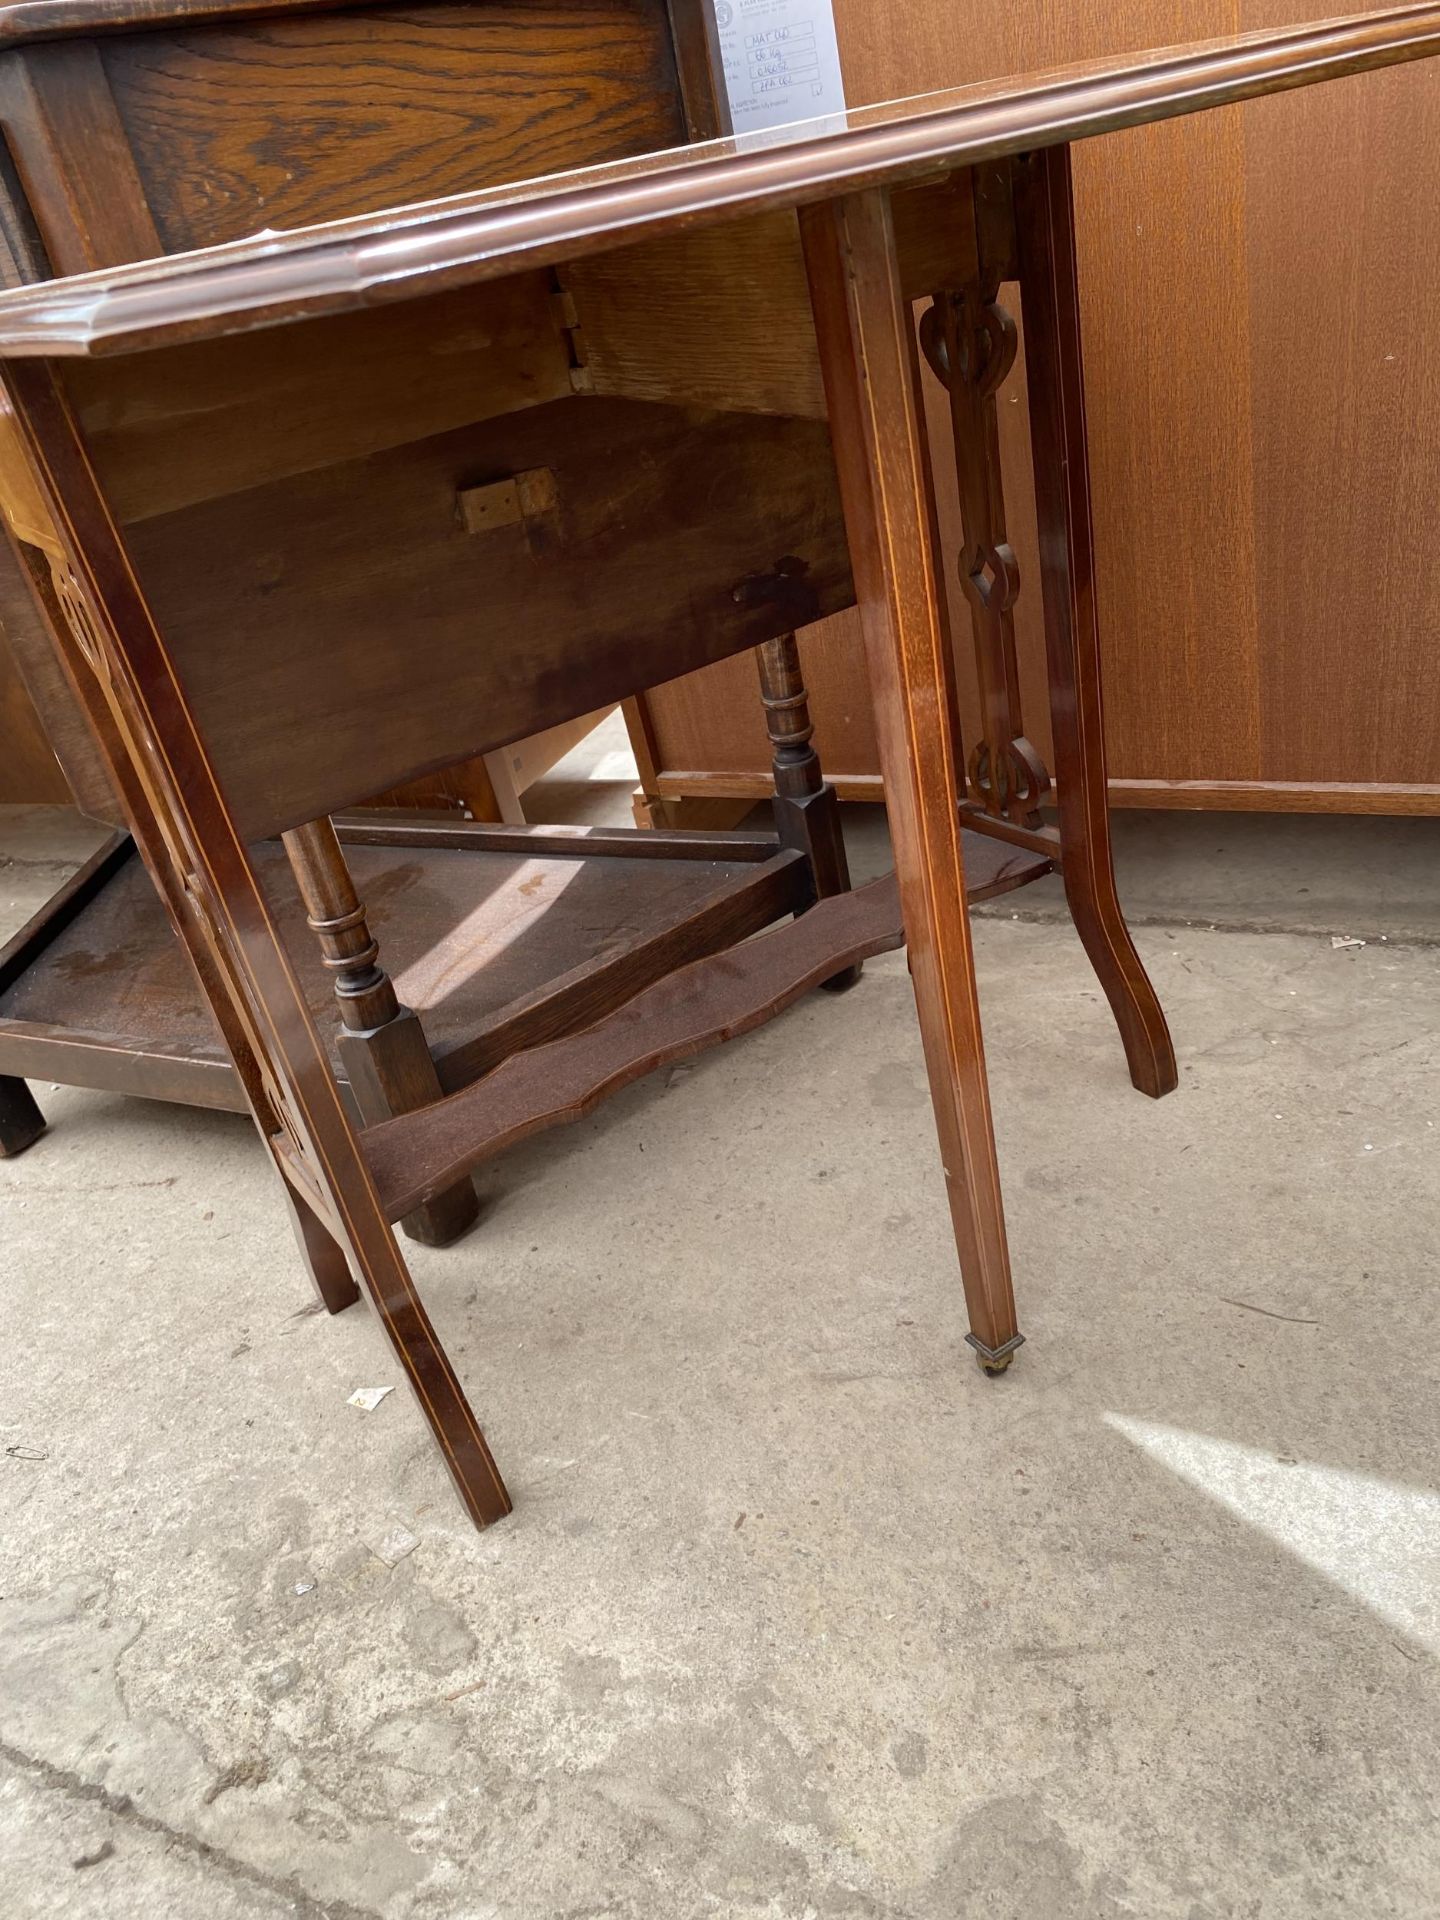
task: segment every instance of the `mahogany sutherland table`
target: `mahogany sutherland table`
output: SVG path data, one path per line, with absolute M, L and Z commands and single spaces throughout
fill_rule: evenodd
M 0 298 L 0 353 L 15 429 L 0 482 L 12 527 L 50 569 L 65 671 L 103 743 L 139 843 L 241 1071 L 254 1115 L 291 1195 L 317 1281 L 332 1307 L 354 1298 L 351 1264 L 373 1300 L 471 1515 L 482 1525 L 508 1510 L 508 1495 L 389 1228 L 491 1154 L 660 1064 L 737 1033 L 901 939 L 903 921 L 972 1331 L 983 1364 L 1002 1368 L 1018 1343 L 966 917 L 961 760 L 915 389 L 918 350 L 981 419 L 1012 345 L 992 287 L 1013 255 L 1025 298 L 1051 679 L 1079 740 L 1099 731 L 1095 678 L 1073 664 L 1096 647 L 1067 140 L 1440 51 L 1440 5 L 897 103 L 755 148 L 720 142 L 22 290 Z M 277 915 L 262 843 L 281 834 L 313 882 L 303 904 L 341 993 L 367 1009 L 366 1045 L 395 1022 L 391 991 L 326 816 L 362 796 L 760 642 L 782 770 L 782 845 L 743 849 L 758 871 L 740 897 L 786 894 L 793 921 L 637 985 L 610 968 L 576 1032 L 577 992 L 560 1030 L 412 1112 L 361 1125 L 343 1100 Z M 789 629 L 850 594 L 852 573 L 870 669 L 899 882 L 847 890 L 792 671 Z M 525 378 L 545 329 L 532 307 L 558 268 L 572 290 L 609 254 L 585 297 L 635 367 L 636 396 L 553 398 Z M 645 368 L 690 341 L 787 386 L 817 348 L 828 420 L 646 396 Z M 980 473 L 964 563 L 978 608 L 1002 611 L 1015 587 L 1002 527 L 986 530 Z M 1012 806 L 988 815 L 988 833 L 1048 861 L 1058 843 L 1032 816 L 1020 743 L 1004 741 Z M 754 338 L 705 337 L 704 292 L 729 276 L 748 290 Z M 918 341 L 909 326 L 916 273 L 937 235 L 948 258 Z M 1104 807 L 1104 780 L 1060 788 L 1061 811 Z M 413 844 L 462 849 L 466 829 L 413 825 Z M 214 620 L 216 582 L 232 591 L 226 621 Z M 389 616 L 402 604 L 410 614 L 399 646 Z M 723 860 L 724 837 L 690 853 Z

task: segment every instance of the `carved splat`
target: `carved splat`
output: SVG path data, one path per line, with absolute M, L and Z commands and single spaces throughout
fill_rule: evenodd
M 110 676 L 110 663 L 99 628 L 92 617 L 77 578 L 64 559 L 51 553 L 50 566 L 56 596 L 71 632 L 81 653 L 91 670 L 102 683 L 108 683 Z
M 323 965 L 331 975 L 342 1025 L 351 1031 L 362 1032 L 377 1028 L 396 1018 L 400 1008 L 393 984 L 379 961 L 379 950 L 331 822 L 326 818 L 285 833 L 282 838 L 306 911 L 308 925 L 317 938 Z
M 1040 825 L 1039 807 L 1050 789 L 1050 774 L 1024 732 L 1012 610 L 1021 586 L 1018 563 L 1007 537 L 995 397 L 1014 367 L 1017 349 L 1016 321 L 999 300 L 999 284 L 1012 264 L 1014 249 L 1008 172 L 992 169 L 979 179 L 972 175 L 980 271 L 962 287 L 938 291 L 920 321 L 919 340 L 925 358 L 949 394 L 955 442 L 964 538 L 957 569 L 970 609 L 982 704 L 982 735 L 968 756 L 965 775 L 973 801 L 985 814 L 1031 828 Z

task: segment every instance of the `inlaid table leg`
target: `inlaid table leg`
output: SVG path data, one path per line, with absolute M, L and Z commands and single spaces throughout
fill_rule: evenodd
M 1086 424 L 1069 148 L 1061 146 L 1026 156 L 1013 167 L 1016 233 L 1023 315 L 1063 881 L 1077 931 L 1115 1014 L 1135 1087 L 1155 1098 L 1175 1089 L 1179 1077 L 1164 1013 L 1131 938 L 1119 904 L 1111 856 Z
M 987 1371 L 1003 1370 L 1022 1340 L 1017 1328 L 966 906 L 952 659 L 935 579 L 907 304 L 903 298 L 888 195 L 872 189 L 801 214 L 810 288 L 870 676 L 913 984 L 971 1326 L 970 1340 Z
M 101 738 L 121 793 L 138 782 L 144 793 L 129 822 L 148 867 L 157 877 L 183 943 L 202 946 L 201 979 L 216 982 L 224 1004 L 221 1027 L 237 1022 L 250 1035 L 248 1053 L 265 1082 L 263 1112 L 274 1115 L 270 1151 L 300 1172 L 330 1216 L 334 1234 L 363 1284 L 469 1514 L 482 1527 L 510 1512 L 510 1499 L 478 1422 L 427 1314 L 380 1203 L 370 1171 L 268 901 L 189 712 L 167 650 L 63 398 L 44 365 L 23 361 L 5 371 L 15 410 L 57 537 L 57 590 L 64 617 L 57 631 L 71 677 L 100 689 L 110 724 Z M 339 1304 L 338 1275 L 322 1247 L 324 1271 Z

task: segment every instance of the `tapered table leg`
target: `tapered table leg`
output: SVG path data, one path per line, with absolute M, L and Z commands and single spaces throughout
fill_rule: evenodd
M 810 287 L 870 677 L 913 982 L 971 1326 L 970 1338 L 987 1370 L 1002 1370 L 1019 1344 L 966 908 L 952 661 L 934 573 L 907 304 L 902 296 L 888 196 L 873 189 L 801 214 Z
M 1093 541 L 1069 149 L 1062 146 L 1027 156 L 1014 167 L 1016 233 L 1022 298 L 1063 881 L 1072 917 L 1117 1021 L 1134 1085 L 1154 1098 L 1175 1089 L 1179 1075 L 1164 1014 L 1128 931 L 1117 897 L 1110 845 Z
M 254 1035 L 236 1064 L 264 1079 L 265 1112 L 256 1106 L 257 1122 L 276 1126 L 270 1149 L 291 1152 L 333 1204 L 334 1241 L 365 1288 L 469 1515 L 482 1528 L 510 1512 L 510 1499 L 483 1434 L 399 1251 L 275 919 L 174 677 L 174 668 L 68 409 L 48 369 L 33 361 L 9 367 L 6 385 L 56 533 L 57 593 L 66 618 L 56 633 L 83 703 L 106 714 L 98 733 L 119 793 L 140 789 L 143 802 L 130 811 L 130 826 L 186 946 L 204 951 L 198 976 L 227 1003 L 215 1010 L 225 1031 L 237 1021 Z M 337 1307 L 344 1305 L 342 1275 L 322 1240 L 306 1251 L 324 1264 L 316 1280 Z

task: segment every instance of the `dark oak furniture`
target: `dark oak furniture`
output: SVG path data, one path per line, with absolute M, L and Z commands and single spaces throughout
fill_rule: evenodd
M 0 279 L 9 286 L 243 236 L 268 226 L 353 213 L 429 194 L 673 144 L 711 123 L 699 0 L 447 0 L 384 10 L 369 0 L 225 1 L 45 0 L 0 8 Z M 112 1090 L 243 1108 L 244 1091 L 160 911 L 117 844 L 12 942 L 0 964 L 0 1011 L 11 1067 Z M 125 818 L 90 736 L 54 666 L 53 649 L 11 553 L 0 549 L 0 710 L 7 760 L 30 798 L 52 747 L 81 806 L 119 827 Z M 434 772 L 382 798 L 413 805 L 463 807 L 482 820 L 516 819 L 517 766 L 552 759 L 579 734 L 572 719 L 541 736 Z M 608 911 L 614 926 L 651 935 L 674 890 L 675 874 L 650 863 L 608 868 L 617 883 Z M 435 1086 L 418 1030 L 404 1047 L 393 1032 L 370 1077 L 369 1097 L 400 1106 Z M 565 967 L 570 946 L 550 914 L 555 951 L 534 952 L 528 978 L 491 968 L 470 1011 L 492 1022 L 501 1000 L 524 998 Z M 571 392 L 576 373 L 553 328 L 541 353 L 509 366 L 509 378 L 555 397 Z M 475 1217 L 474 1197 L 465 1188 L 406 1224 L 424 1239 L 450 1239 Z M 327 888 L 327 846 L 319 828 L 294 856 L 315 865 L 310 892 Z M 454 408 L 454 381 L 484 379 L 485 352 L 456 355 L 447 406 Z M 431 866 L 430 884 L 448 884 L 455 861 L 410 848 L 405 859 Z M 373 1021 L 390 1003 L 352 995 L 342 1003 L 351 1021 Z M 88 956 L 82 993 L 56 991 L 81 946 Z M 516 321 L 529 327 L 547 296 L 536 289 Z M 498 895 L 482 930 L 493 942 L 503 916 Z M 50 733 L 48 747 L 30 709 L 21 673 Z M 372 898 L 386 899 L 387 875 L 373 874 Z M 329 995 L 324 978 L 310 981 L 317 1002 Z M 62 950 L 46 948 L 57 928 L 66 932 Z M 32 1132 L 9 1128 L 10 1150 Z M 79 929 L 69 919 L 93 898 Z M 232 437 L 257 427 L 232 420 Z
M 813 985 L 848 980 L 866 955 L 907 941 L 972 1331 L 983 1365 L 1003 1368 L 1018 1345 L 965 908 L 965 822 L 1032 861 L 1073 855 L 1030 817 L 1034 774 L 1016 741 L 981 762 L 995 806 L 980 820 L 962 796 L 952 660 L 935 582 L 932 502 L 915 394 L 919 352 L 940 369 L 981 440 L 1010 339 L 991 295 L 998 264 L 1013 257 L 1025 294 L 1046 616 L 1057 723 L 1071 731 L 1077 777 L 1060 792 L 1072 849 L 1104 844 L 1089 501 L 1067 142 L 1124 125 L 1440 52 L 1440 6 L 911 101 L 758 150 L 717 143 L 0 296 L 0 359 L 16 426 L 0 488 L 12 526 L 50 600 L 65 673 L 97 732 L 141 849 L 226 1037 L 329 1305 L 353 1299 L 352 1263 L 383 1321 L 470 1512 L 483 1524 L 510 1504 L 471 1409 L 429 1325 L 388 1223 L 443 1198 L 479 1161 L 654 1067 L 756 1025 Z M 488 1073 L 476 1055 L 424 1106 L 383 1118 L 364 1098 L 368 1066 L 403 1026 L 328 815 L 383 773 L 395 781 L 758 642 L 779 772 L 780 842 L 746 849 L 755 874 L 726 880 L 757 926 L 790 909 L 794 920 L 638 984 L 634 969 L 590 966 L 547 1035 L 542 1021 Z M 551 272 L 619 338 L 654 339 L 653 309 L 731 263 L 786 320 L 758 344 L 794 346 L 787 295 L 800 260 L 829 419 L 620 394 L 497 394 L 553 328 Z M 791 632 L 854 592 L 865 630 L 898 875 L 848 891 L 831 796 L 809 753 Z M 318 1031 L 268 879 L 265 841 L 280 835 L 344 1007 L 357 1123 Z M 1001 688 L 1010 572 L 994 501 L 966 568 Z M 1123 953 L 1113 963 L 1137 1079 L 1169 1058 Z M 436 850 L 478 845 L 462 827 L 377 828 Z M 484 341 L 490 385 L 453 374 L 475 342 Z M 916 346 L 909 305 L 927 283 L 934 294 Z M 694 859 L 697 847 L 649 839 L 652 856 Z M 599 262 L 622 266 L 608 307 Z M 263 436 L 222 430 L 241 418 L 267 422 Z
M 673 144 L 699 132 L 718 132 L 704 51 L 705 0 L 425 0 L 399 7 L 373 0 L 26 0 L 0 8 L 0 285 L 10 286 L 243 237 L 263 229 L 346 215 Z M 0 574 L 0 802 L 76 799 L 90 811 L 105 783 L 63 690 L 53 683 L 45 647 L 6 560 Z M 479 820 L 523 819 L 518 792 L 581 736 L 579 721 L 553 736 L 440 771 L 386 800 L 469 811 Z
M 269 226 L 315 220 L 672 144 L 692 131 L 681 86 L 704 78 L 694 59 L 703 0 L 448 0 L 383 10 L 369 0 L 224 0 L 43 0 L 0 8 L 0 282 L 11 286 L 242 237 Z M 156 907 L 136 886 L 117 845 L 10 945 L 0 966 L 0 1020 L 21 1073 L 37 1028 L 67 1044 L 47 1047 L 42 1073 L 102 1089 L 243 1107 L 241 1085 Z M 0 549 L 0 704 L 8 762 L 28 781 L 47 756 L 29 703 L 38 709 L 74 797 L 89 814 L 122 828 L 126 820 L 90 735 L 57 673 L 45 621 L 10 553 Z M 444 767 L 381 797 L 398 804 L 462 808 L 488 822 L 517 817 L 515 761 L 563 751 L 584 728 L 584 715 L 534 741 Z M 433 1091 L 436 1083 L 418 1027 L 405 1019 L 371 1052 L 365 1097 L 391 1111 Z M 85 915 L 86 992 L 56 998 L 54 953 L 45 980 L 27 978 L 32 960 L 58 924 L 111 881 L 104 912 Z M 416 1237 L 443 1243 L 474 1222 L 476 1199 L 465 1183 L 405 1223 Z M 335 855 L 321 828 L 293 849 L 311 895 L 324 895 Z M 553 350 L 541 369 L 528 361 L 511 373 L 568 394 L 573 371 Z M 342 999 L 348 1021 L 379 1025 L 392 997 Z M 456 356 L 455 378 L 474 379 L 484 353 Z M 632 924 L 628 888 L 612 902 L 616 926 Z M 528 991 L 549 976 L 538 955 Z M 476 1012 L 494 1013 L 488 988 Z

